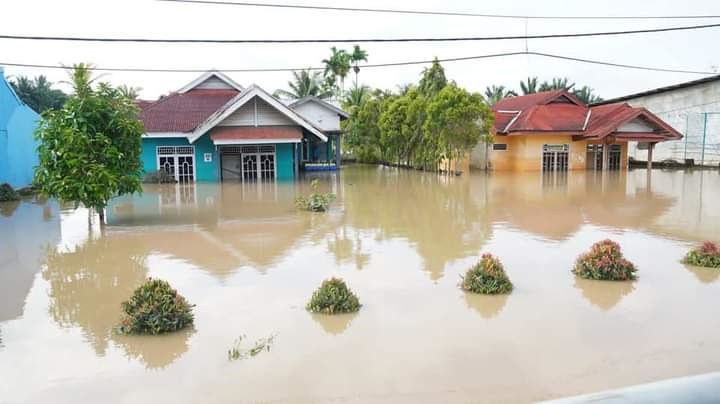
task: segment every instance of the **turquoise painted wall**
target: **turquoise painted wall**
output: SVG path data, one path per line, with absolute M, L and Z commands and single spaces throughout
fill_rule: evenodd
M 2 70 L 0 67 L 0 183 L 9 183 L 15 188 L 27 186 L 32 182 L 34 169 L 38 163 L 37 148 L 38 144 L 34 137 L 34 132 L 38 123 L 39 115 L 20 100 L 14 92 L 3 76 Z
M 194 143 L 195 149 L 196 181 L 218 181 L 218 175 L 219 171 L 218 166 L 219 162 L 217 153 L 213 144 L 209 137 L 205 135 Z M 185 146 L 190 145 L 186 138 L 143 138 L 142 142 L 143 146 L 142 155 L 143 167 L 146 172 L 157 170 L 157 163 L 156 146 Z M 212 162 L 204 162 L 204 153 L 210 153 L 212 157 Z
M 209 136 L 204 135 L 194 143 L 195 149 L 196 181 L 219 181 L 219 156 Z M 153 171 L 157 169 L 157 163 L 156 146 L 186 146 L 190 143 L 184 138 L 143 138 L 142 142 L 143 148 L 141 156 L 145 172 Z M 277 180 L 289 180 L 294 179 L 294 162 L 293 158 L 294 150 L 293 144 L 276 144 L 276 154 Z M 209 152 L 212 156 L 212 162 L 208 163 L 204 162 L 204 154 Z

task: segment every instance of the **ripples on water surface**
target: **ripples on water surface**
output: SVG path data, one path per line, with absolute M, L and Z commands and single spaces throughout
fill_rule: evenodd
M 716 172 L 653 172 L 649 186 L 645 170 L 607 175 L 575 173 L 559 177 L 480 173 L 450 178 L 417 172 L 350 165 L 339 175 L 319 175 L 322 188 L 339 196 L 328 214 L 297 212 L 292 201 L 298 193 L 309 192 L 309 182 L 255 186 L 200 184 L 193 186 L 149 186 L 141 196 L 114 200 L 108 211 L 108 225 L 103 235 L 95 225 L 89 232 L 86 211 L 61 207 L 54 201 L 0 205 L 0 402 L 318 402 L 330 401 L 413 402 L 524 401 L 563 396 L 715 370 L 720 366 L 720 318 L 717 314 L 720 271 L 685 267 L 679 261 L 692 242 L 720 238 L 720 175 Z M 195 329 L 160 337 L 122 337 L 112 332 L 120 317 L 119 305 L 147 275 L 168 280 L 197 307 Z M 639 280 L 627 284 L 578 280 L 569 272 L 576 256 L 600 238 L 619 240 L 627 257 L 639 266 Z M 469 296 L 456 287 L 460 275 L 484 251 L 500 256 L 516 288 L 510 296 Z M 344 277 L 365 305 L 358 314 L 333 317 L 305 313 L 304 304 L 321 280 L 334 275 Z M 245 361 L 229 362 L 225 353 L 239 334 L 252 340 L 276 334 L 271 351 Z

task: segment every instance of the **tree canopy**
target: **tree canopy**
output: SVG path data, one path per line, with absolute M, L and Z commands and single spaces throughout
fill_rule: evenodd
M 62 107 L 67 97 L 67 95 L 61 90 L 52 88 L 53 83 L 47 80 L 46 76 L 40 75 L 32 79 L 25 76 L 20 76 L 9 81 L 13 89 L 23 102 L 36 112 L 41 113 L 50 109 L 58 109 Z
M 76 65 L 72 73 L 73 93 L 60 110 L 49 110 L 43 113 L 36 135 L 40 143 L 38 148 L 39 164 L 35 173 L 35 183 L 44 195 L 66 201 L 73 201 L 98 211 L 102 222 L 104 218 L 104 209 L 112 197 L 141 191 L 142 164 L 140 159 L 141 151 L 141 136 L 144 131 L 143 125 L 137 116 L 139 112 L 133 101 L 119 90 L 106 83 L 100 83 L 93 88 L 89 65 Z
M 294 99 L 299 99 L 308 96 L 314 96 L 323 99 L 328 98 L 332 96 L 332 91 L 324 87 L 324 85 L 321 72 L 309 70 L 294 71 L 292 72 L 293 78 L 288 84 L 289 90 L 279 89 L 274 92 L 275 97 L 282 97 Z
M 604 100 L 595 93 L 593 88 L 586 86 L 578 87 L 566 77 L 555 77 L 550 80 L 539 82 L 537 77 L 528 77 L 519 83 L 520 90 L 523 95 L 533 94 L 539 92 L 557 90 L 566 90 L 570 92 L 586 104 L 590 104 Z M 489 103 L 492 105 L 505 98 L 518 95 L 514 90 L 507 89 L 503 86 L 493 85 L 486 88 L 485 95 Z

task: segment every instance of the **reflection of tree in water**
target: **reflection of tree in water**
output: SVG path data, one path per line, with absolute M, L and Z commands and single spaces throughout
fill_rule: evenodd
M 323 329 L 327 334 L 334 335 L 338 335 L 344 332 L 350 325 L 358 313 L 337 314 L 331 315 L 314 313 L 310 314 L 314 321 L 321 325 Z
M 466 292 L 464 293 L 467 306 L 477 311 L 484 318 L 488 319 L 497 316 L 504 308 L 510 294 L 487 295 Z
M 55 321 L 62 326 L 75 326 L 79 327 L 98 355 L 104 355 L 115 326 L 119 323 L 121 312 L 120 303 L 128 298 L 136 287 L 146 278 L 146 260 L 147 252 L 141 243 L 130 237 L 103 237 L 91 241 L 68 252 L 49 251 L 42 277 L 50 283 L 50 304 L 49 311 Z
M 0 215 L 1 215 L 5 217 L 9 217 L 13 214 L 20 204 L 20 201 L 10 201 L 8 202 L 0 202 Z
M 342 225 L 334 231 L 328 243 L 328 249 L 335 257 L 337 263 L 350 262 L 354 261 L 357 269 L 362 270 L 369 261 L 371 255 L 362 251 L 362 240 L 356 230 L 352 238 L 348 233 L 348 226 Z
M 686 269 L 694 275 L 700 282 L 705 283 L 711 283 L 717 281 L 718 278 L 720 278 L 720 270 L 712 268 L 706 268 L 688 265 L 685 265 Z
M 128 358 L 139 360 L 147 369 L 161 369 L 166 367 L 171 364 L 185 353 L 189 349 L 188 342 L 190 337 L 194 332 L 193 328 L 176 332 L 159 335 L 124 335 L 116 334 L 112 335 L 112 339 L 116 344 L 124 349 Z
M 606 311 L 610 310 L 614 307 L 626 296 L 634 291 L 635 287 L 633 281 L 613 281 L 591 280 L 575 277 L 575 287 L 581 290 L 584 297 L 594 305 Z
M 424 261 L 425 269 L 433 280 L 441 278 L 447 263 L 476 253 L 491 233 L 491 225 L 487 210 L 477 206 L 471 195 L 469 183 L 465 177 L 447 177 L 432 173 L 424 173 L 399 169 L 364 169 L 345 172 L 342 201 L 347 209 L 342 223 L 360 229 L 370 229 L 379 231 L 378 240 L 397 238 L 407 239 L 415 248 Z

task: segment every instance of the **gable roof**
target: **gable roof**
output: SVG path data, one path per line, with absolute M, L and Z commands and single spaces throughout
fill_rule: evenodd
M 191 144 L 205 133 L 228 117 L 231 114 L 255 97 L 259 97 L 294 122 L 325 142 L 329 139 L 321 131 L 293 110 L 279 101 L 257 85 L 253 84 L 228 101 L 204 120 L 196 126 L 192 133 L 187 137 Z
M 503 99 L 492 107 L 495 117 L 494 128 L 497 134 L 516 135 L 529 135 L 537 133 L 561 132 L 582 138 L 600 139 L 612 135 L 622 139 L 631 140 L 658 141 L 680 139 L 683 135 L 645 108 L 636 108 L 624 103 L 601 105 L 589 107 L 566 90 L 556 90 Z M 636 119 L 641 119 L 654 129 L 650 132 L 617 132 L 621 126 Z
M 313 102 L 326 108 L 336 113 L 341 117 L 345 119 L 349 118 L 349 114 L 338 107 L 326 101 L 315 96 L 306 96 L 290 103 L 288 107 L 295 109 L 295 108 L 308 102 Z
M 196 89 L 183 93 L 173 93 L 158 100 L 150 103 L 142 102 L 137 103 L 141 109 L 140 118 L 144 123 L 146 133 L 192 132 L 196 127 L 229 101 L 240 93 L 235 90 L 206 90 Z
M 209 79 L 215 77 L 220 80 L 227 84 L 228 86 L 237 91 L 242 91 L 243 87 L 231 79 L 223 73 L 215 70 L 211 70 L 204 73 L 177 91 L 179 93 L 185 93 L 194 89 Z
M 618 97 L 606 100 L 593 104 L 594 105 L 612 104 L 618 102 L 631 100 L 633 99 L 662 93 L 677 90 L 720 80 L 720 75 L 714 75 L 696 80 L 695 80 L 667 86 L 660 87 L 636 93 Z

